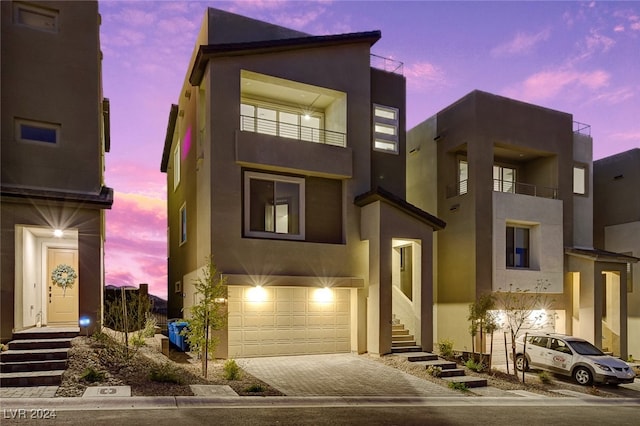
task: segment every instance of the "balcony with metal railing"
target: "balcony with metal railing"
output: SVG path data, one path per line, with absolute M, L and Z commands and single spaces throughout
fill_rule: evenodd
M 579 134 L 580 134 L 591 137 L 591 126 L 587 124 L 578 122 L 577 121 L 573 121 L 573 132 Z
M 240 119 L 241 131 L 253 132 L 310 142 L 318 143 L 342 147 L 346 147 L 346 135 L 345 133 L 311 127 L 295 124 L 253 117 L 251 116 L 241 115 Z
M 404 64 L 401 62 L 394 59 L 381 56 L 373 54 L 370 54 L 370 66 L 374 68 L 380 69 L 387 72 L 403 75 L 403 70 Z
M 558 189 L 519 182 L 497 179 L 493 179 L 493 191 L 498 192 L 518 194 L 544 198 L 554 199 L 558 199 Z M 456 185 L 451 185 L 446 188 L 446 194 L 447 198 L 463 195 L 468 192 L 468 180 L 459 181 Z

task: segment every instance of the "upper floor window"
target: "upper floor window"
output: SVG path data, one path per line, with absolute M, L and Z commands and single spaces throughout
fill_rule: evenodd
M 244 227 L 246 236 L 255 237 L 291 239 L 304 239 L 305 221 L 305 182 L 304 178 L 246 171 L 244 175 Z
M 373 144 L 374 150 L 391 153 L 399 153 L 399 139 L 398 135 L 399 129 L 399 110 L 396 108 L 374 104 L 373 109 Z
M 580 195 L 585 195 L 587 191 L 587 186 L 586 179 L 587 175 L 586 170 L 586 166 L 578 165 L 574 165 L 573 170 L 573 193 Z
M 323 114 L 318 112 L 307 112 L 288 110 L 284 107 L 256 101 L 244 100 L 241 106 L 241 130 L 254 132 L 294 139 L 313 142 L 321 142 L 321 139 L 325 139 L 326 132 L 322 132 L 323 122 Z
M 14 2 L 13 14 L 15 23 L 39 30 L 51 32 L 58 32 L 58 11 L 56 10 L 18 2 Z
M 503 192 L 516 193 L 516 170 L 517 169 L 503 166 L 495 165 L 493 167 L 494 191 Z
M 530 228 L 514 226 L 506 226 L 506 266 L 514 268 L 529 268 L 530 264 Z
M 459 160 L 458 165 L 458 189 L 457 194 L 459 195 L 466 194 L 468 190 L 468 180 L 469 176 L 468 169 L 468 162 L 465 160 Z
M 181 174 L 181 169 L 180 146 L 180 142 L 179 139 L 173 152 L 174 186 L 174 190 L 177 189 L 180 182 Z
M 180 217 L 180 245 L 184 244 L 187 240 L 187 214 L 186 203 L 181 206 L 179 213 Z
M 15 123 L 16 139 L 20 141 L 36 142 L 40 142 L 52 144 L 56 144 L 59 142 L 61 126 L 60 124 L 49 123 L 22 119 L 15 119 Z

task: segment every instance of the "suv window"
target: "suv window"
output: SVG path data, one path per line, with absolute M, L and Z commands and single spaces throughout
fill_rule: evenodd
M 549 338 L 548 337 L 538 336 L 532 336 L 528 338 L 528 343 L 537 346 L 543 347 L 547 347 L 548 340 Z
M 568 346 L 565 342 L 559 339 L 555 338 L 551 338 L 550 349 L 568 354 L 572 354 L 572 352 Z

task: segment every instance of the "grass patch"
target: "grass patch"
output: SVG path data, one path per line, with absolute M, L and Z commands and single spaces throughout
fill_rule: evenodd
M 466 368 L 479 373 L 483 371 L 484 371 L 485 368 L 483 364 L 479 362 L 477 362 L 472 359 L 468 359 L 465 363 Z
M 550 374 L 545 371 L 541 371 L 537 373 L 538 378 L 542 384 L 547 384 L 551 382 L 551 378 Z
M 260 393 L 265 392 L 266 388 L 263 385 L 259 384 L 252 384 L 244 389 L 245 392 L 252 393 Z
M 469 390 L 466 384 L 461 382 L 450 382 L 449 381 L 448 386 L 451 389 L 458 390 L 463 392 L 467 392 Z
M 106 376 L 106 373 L 102 371 L 97 370 L 92 367 L 87 367 L 80 376 L 82 380 L 92 383 L 99 382 L 100 382 L 104 380 Z

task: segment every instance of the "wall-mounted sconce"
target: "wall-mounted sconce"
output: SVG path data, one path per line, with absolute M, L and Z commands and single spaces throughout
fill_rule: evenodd
M 313 300 L 317 302 L 329 302 L 333 301 L 333 292 L 330 288 L 326 287 L 316 289 L 313 295 Z
M 191 91 L 190 90 L 186 90 L 184 96 L 188 99 L 190 99 L 191 95 Z
M 418 153 L 420 151 L 420 147 L 416 147 L 418 148 L 411 149 L 409 152 L 410 156 L 411 155 Z
M 625 175 L 622 174 L 614 176 L 613 180 L 614 179 L 615 180 L 619 180 L 624 178 L 624 176 Z
M 55 229 L 53 232 L 54 237 L 61 238 L 64 234 L 64 232 L 60 229 Z
M 442 135 L 438 135 L 432 140 L 437 141 L 442 138 Z
M 453 205 L 448 209 L 452 212 L 455 212 L 459 210 L 460 205 L 459 204 L 455 204 Z
M 246 295 L 248 300 L 252 302 L 263 302 L 267 300 L 267 293 L 265 289 L 261 286 L 258 286 L 248 289 Z

